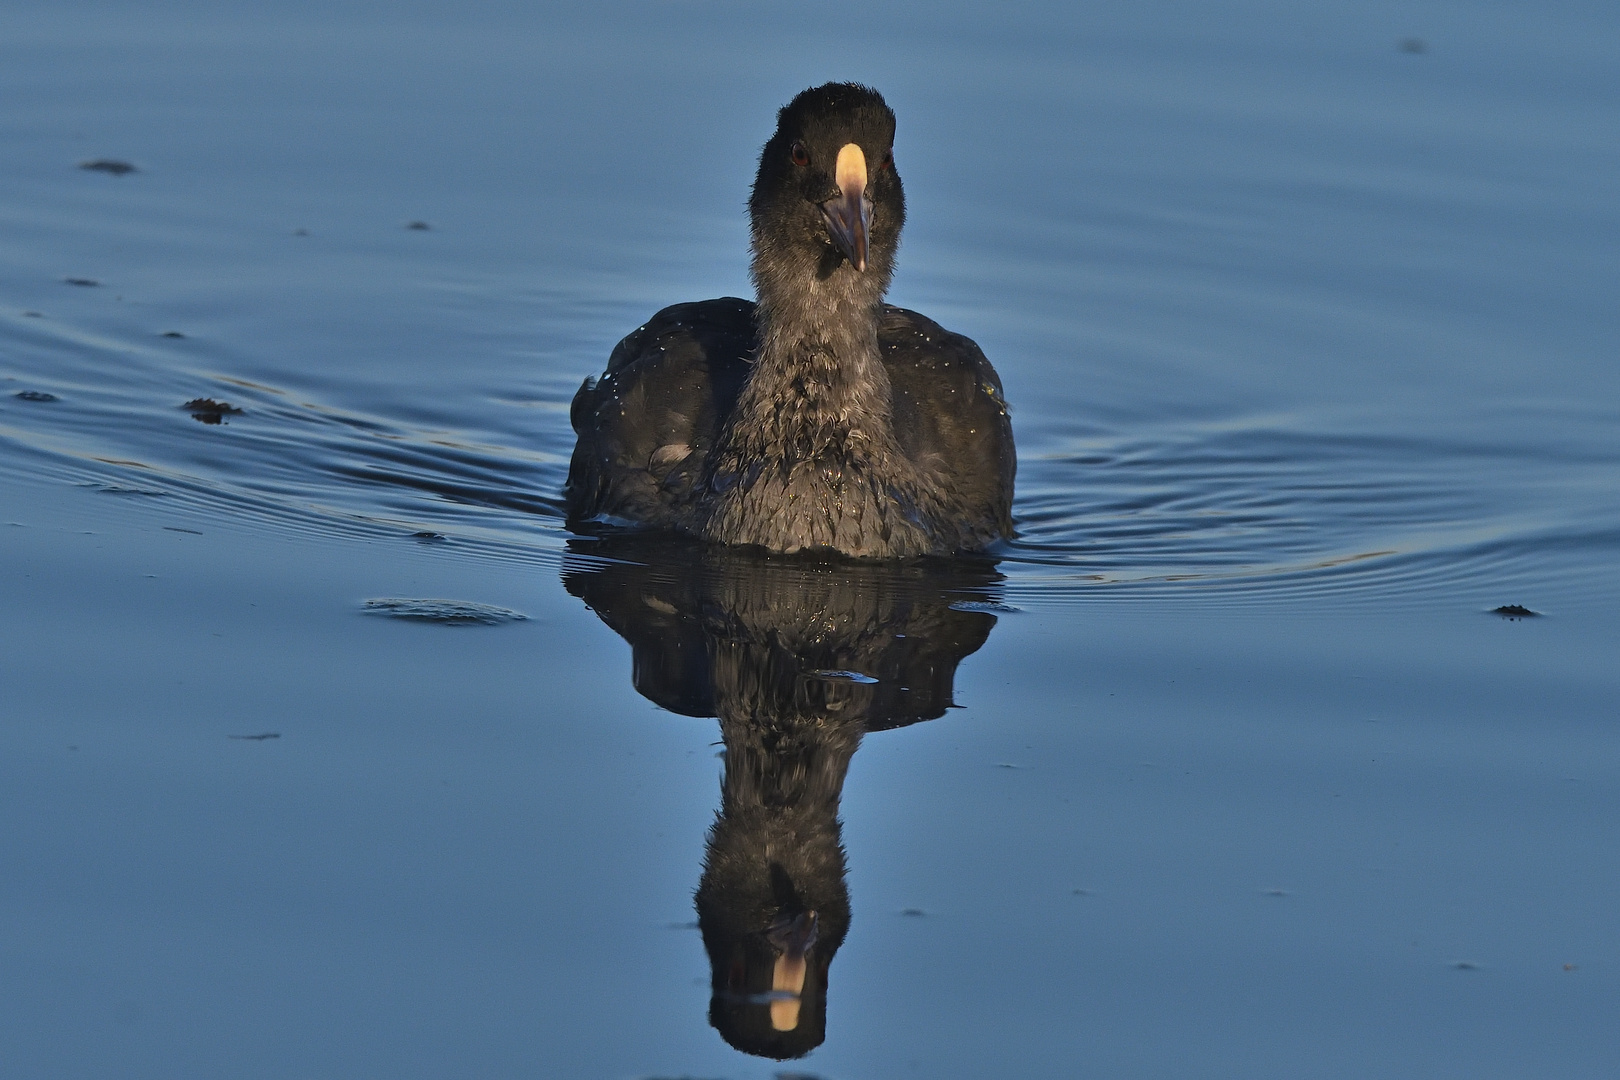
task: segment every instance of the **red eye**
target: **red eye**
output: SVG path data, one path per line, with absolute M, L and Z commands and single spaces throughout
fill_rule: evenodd
M 892 148 L 885 151 L 884 155 L 880 164 L 880 169 L 889 169 L 893 164 L 893 157 Z
M 802 167 L 809 165 L 810 161 L 809 153 L 802 143 L 795 141 L 791 148 L 791 159 L 794 165 Z

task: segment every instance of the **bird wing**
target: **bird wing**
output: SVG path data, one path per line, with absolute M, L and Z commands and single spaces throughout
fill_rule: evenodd
M 620 518 L 656 528 L 684 528 L 701 468 L 728 418 L 748 369 L 754 345 L 753 303 L 729 297 L 667 307 L 616 345 L 601 379 L 587 379 L 573 399 L 570 418 L 578 436 L 565 493 L 571 522 Z
M 973 340 L 945 329 L 918 313 L 886 304 L 879 328 L 880 352 L 891 382 L 895 431 L 903 451 L 916 465 L 921 475 L 935 483 L 944 501 L 976 532 L 989 525 L 996 530 L 980 540 L 1013 535 L 1010 510 L 1017 465 L 1011 423 L 998 374 Z

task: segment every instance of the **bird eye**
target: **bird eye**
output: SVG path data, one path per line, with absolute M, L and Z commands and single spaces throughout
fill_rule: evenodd
M 801 142 L 796 141 L 792 144 L 791 151 L 791 159 L 794 165 L 802 167 L 810 165 L 810 157 L 807 150 Z
M 880 168 L 885 170 L 891 168 L 893 164 L 893 154 L 892 149 L 887 149 L 884 154 L 880 164 Z

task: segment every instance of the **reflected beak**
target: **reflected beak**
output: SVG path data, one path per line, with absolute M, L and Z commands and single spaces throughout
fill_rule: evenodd
M 806 954 L 817 940 L 817 916 L 815 912 L 804 912 L 784 924 L 773 928 L 768 936 L 774 946 L 783 950 L 783 954 L 776 959 L 773 970 L 773 999 L 770 1005 L 771 1026 L 779 1032 L 797 1029 L 807 969 Z
M 841 147 L 836 161 L 835 180 L 841 194 L 820 205 L 829 234 L 856 271 L 864 271 L 867 263 L 868 237 L 872 214 L 871 202 L 866 197 L 867 171 L 864 153 L 858 145 L 851 143 Z

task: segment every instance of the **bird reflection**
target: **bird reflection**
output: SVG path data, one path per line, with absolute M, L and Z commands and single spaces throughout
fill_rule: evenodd
M 897 565 L 776 556 L 647 535 L 571 540 L 563 582 L 633 647 L 633 684 L 639 693 L 674 713 L 718 717 L 725 749 L 721 807 L 709 834 L 695 908 L 711 968 L 710 1022 L 734 1048 L 776 1060 L 802 1056 L 824 1041 L 829 967 L 848 930 L 851 912 L 837 806 L 849 764 L 864 734 L 940 717 L 951 706 L 956 665 L 984 643 L 996 619 L 987 609 L 1002 577 L 988 560 L 921 560 Z

